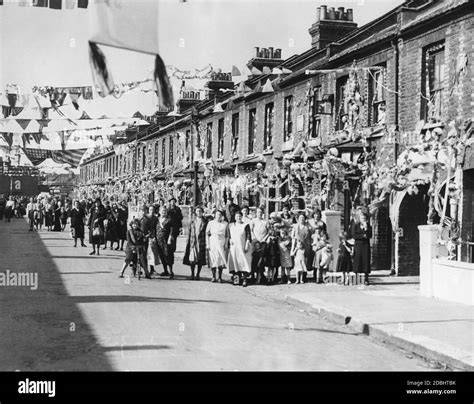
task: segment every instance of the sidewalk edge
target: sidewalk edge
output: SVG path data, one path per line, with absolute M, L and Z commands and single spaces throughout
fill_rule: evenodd
M 296 306 L 309 312 L 314 313 L 325 318 L 331 322 L 345 325 L 355 332 L 369 336 L 384 342 L 411 352 L 426 359 L 445 363 L 449 366 L 457 370 L 470 371 L 474 371 L 474 366 L 467 362 L 453 356 L 448 353 L 433 349 L 418 342 L 413 341 L 414 338 L 410 339 L 408 334 L 403 336 L 396 335 L 392 332 L 385 330 L 383 326 L 372 325 L 356 318 L 352 316 L 350 312 L 345 309 L 331 305 L 313 304 L 289 295 L 285 295 L 285 301 L 289 304 Z

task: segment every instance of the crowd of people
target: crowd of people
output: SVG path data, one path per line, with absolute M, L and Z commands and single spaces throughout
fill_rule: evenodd
M 350 272 L 365 274 L 365 284 L 369 284 L 370 262 L 370 240 L 373 234 L 364 208 L 359 208 L 348 231 L 340 233 L 337 254 L 333 254 L 333 246 L 330 242 L 326 225 L 318 208 L 311 211 L 309 216 L 303 211 L 293 211 L 287 205 L 279 212 L 273 212 L 266 216 L 263 207 L 237 206 L 230 197 L 221 209 L 211 204 L 191 208 L 186 231 L 186 245 L 182 263 L 190 268 L 192 280 L 199 280 L 203 267 L 211 268 L 212 282 L 223 283 L 223 272 L 227 269 L 234 285 L 289 283 L 304 283 L 310 280 L 317 283 L 324 283 L 332 262 L 336 259 L 336 271 L 342 273 L 342 284 L 348 284 Z M 88 241 L 92 249 L 89 255 L 100 255 L 100 250 L 109 248 L 123 251 L 125 242 L 125 260 L 118 276 L 123 277 L 126 270 L 130 265 L 134 277 L 138 271 L 143 271 L 147 279 L 157 274 L 159 264 L 164 268 L 159 276 L 173 278 L 177 238 L 183 231 L 183 214 L 175 198 L 142 207 L 139 215 L 129 222 L 127 202 L 94 200 L 63 200 L 53 197 L 31 198 L 21 213 L 27 215 L 30 231 L 42 230 L 43 226 L 49 231 L 64 231 L 68 221 L 75 248 L 79 240 L 85 248 L 86 225 L 88 229 Z M 11 196 L 0 211 L 7 222 L 19 209 L 19 203 Z
M 222 283 L 224 270 L 228 271 L 235 285 L 288 283 L 304 283 L 308 281 L 308 273 L 313 272 L 312 281 L 323 284 L 334 257 L 326 226 L 319 209 L 315 209 L 308 218 L 305 212 L 292 212 L 289 207 L 284 207 L 282 212 L 271 212 L 267 219 L 263 207 L 252 209 L 246 206 L 240 207 L 228 198 L 226 205 L 220 209 L 210 204 L 205 207 L 197 206 L 190 213 L 183 264 L 190 267 L 192 280 L 199 280 L 203 267 L 211 268 L 212 282 Z M 144 207 L 141 219 L 135 219 L 127 233 L 126 259 L 120 272 L 121 278 L 129 265 L 135 275 L 138 262 L 148 278 L 154 275 L 156 266 L 163 265 L 163 271 L 160 275 L 172 278 L 177 238 L 181 232 L 183 215 L 174 198 L 165 203 Z M 365 273 L 365 284 L 369 284 L 371 227 L 364 209 L 360 209 L 349 230 L 341 234 L 337 254 L 336 269 L 343 274 L 343 284 L 349 284 L 349 272 Z

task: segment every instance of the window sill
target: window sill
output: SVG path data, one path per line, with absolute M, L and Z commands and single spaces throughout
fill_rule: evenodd
M 224 162 L 224 158 L 219 158 L 215 161 L 220 162 Z
M 293 140 L 289 140 L 289 141 L 283 143 L 282 147 L 282 151 L 292 151 L 294 149 L 294 145 Z
M 266 150 L 265 152 L 264 150 L 262 154 L 265 155 L 273 155 L 273 150 Z

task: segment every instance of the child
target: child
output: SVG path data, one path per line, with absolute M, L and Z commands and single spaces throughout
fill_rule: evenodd
M 146 262 L 145 249 L 145 238 L 140 228 L 140 223 L 138 219 L 134 219 L 131 223 L 131 228 L 127 232 L 127 239 L 126 254 L 125 261 L 121 270 L 119 277 L 123 279 L 123 275 L 126 268 L 131 264 L 134 277 L 136 274 L 138 258 L 138 254 L 140 254 L 140 263 L 143 269 L 145 270 L 146 278 L 150 278 L 148 271 Z
M 313 248 L 315 252 L 315 257 L 313 262 L 314 272 L 315 270 L 314 276 L 315 282 L 319 283 L 323 283 L 323 275 L 329 268 L 330 263 L 332 260 L 332 246 L 328 242 L 328 237 L 327 233 L 323 230 L 319 228 L 318 234 L 313 240 Z
M 280 254 L 278 238 L 278 232 L 277 223 L 275 222 L 272 227 L 269 234 L 268 242 L 266 250 L 265 259 L 265 264 L 268 268 L 268 285 L 274 284 L 274 283 L 278 276 L 278 268 L 280 265 Z
M 352 272 L 352 262 L 351 258 L 352 252 L 352 245 L 348 241 L 348 232 L 341 232 L 339 238 L 340 242 L 338 250 L 338 255 L 336 267 L 336 272 L 342 272 L 342 285 L 349 285 L 349 272 Z
M 296 243 L 294 254 L 294 268 L 296 271 L 297 280 L 296 281 L 297 284 L 304 283 L 304 275 L 307 271 L 305 253 L 304 246 L 302 241 L 298 239 Z
M 291 255 L 291 237 L 289 237 L 288 231 L 284 228 L 280 230 L 279 246 L 280 252 L 280 261 L 282 273 L 281 283 L 283 283 L 286 276 L 287 284 L 291 284 L 291 270 L 293 266 Z

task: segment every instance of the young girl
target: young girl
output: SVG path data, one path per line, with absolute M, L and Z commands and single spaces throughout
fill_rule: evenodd
M 140 224 L 138 219 L 134 219 L 131 223 L 131 228 L 127 232 L 127 239 L 126 254 L 125 261 L 121 270 L 119 277 L 123 279 L 123 275 L 126 268 L 131 264 L 134 277 L 136 274 L 138 258 L 138 253 L 140 253 L 140 262 L 143 269 L 145 270 L 147 279 L 151 277 L 150 276 L 147 269 L 145 251 L 144 247 L 145 245 L 145 238 L 140 228 Z
M 332 246 L 329 242 L 327 233 L 323 232 L 323 240 L 325 244 L 321 251 L 320 271 L 323 279 L 323 283 L 325 282 L 324 279 L 325 275 L 329 269 L 330 266 L 333 260 Z
M 315 255 L 313 263 L 314 273 L 314 278 L 316 283 L 323 283 L 323 274 L 328 270 L 331 261 L 332 253 L 332 247 L 328 242 L 328 237 L 327 233 L 323 229 L 319 229 L 315 234 L 313 238 L 313 250 L 315 251 Z
M 268 268 L 268 284 L 271 285 L 277 280 L 278 276 L 278 268 L 280 265 L 280 252 L 278 238 L 278 234 L 277 223 L 274 223 L 269 233 L 268 242 L 265 255 L 265 264 Z
M 291 236 L 290 238 L 287 229 L 281 229 L 280 232 L 279 244 L 280 254 L 280 262 L 282 273 L 281 283 L 283 283 L 286 277 L 287 284 L 291 284 L 291 270 L 293 266 L 291 255 Z
M 338 249 L 338 256 L 336 266 L 336 272 L 342 272 L 342 285 L 349 285 L 349 272 L 352 272 L 352 261 L 351 257 L 352 253 L 352 245 L 347 241 L 348 236 L 348 232 L 341 232 L 339 237 L 340 243 Z
M 306 262 L 305 251 L 303 242 L 301 240 L 297 240 L 294 252 L 293 250 L 294 258 L 294 268 L 296 271 L 296 284 L 304 283 L 304 275 L 307 271 Z

